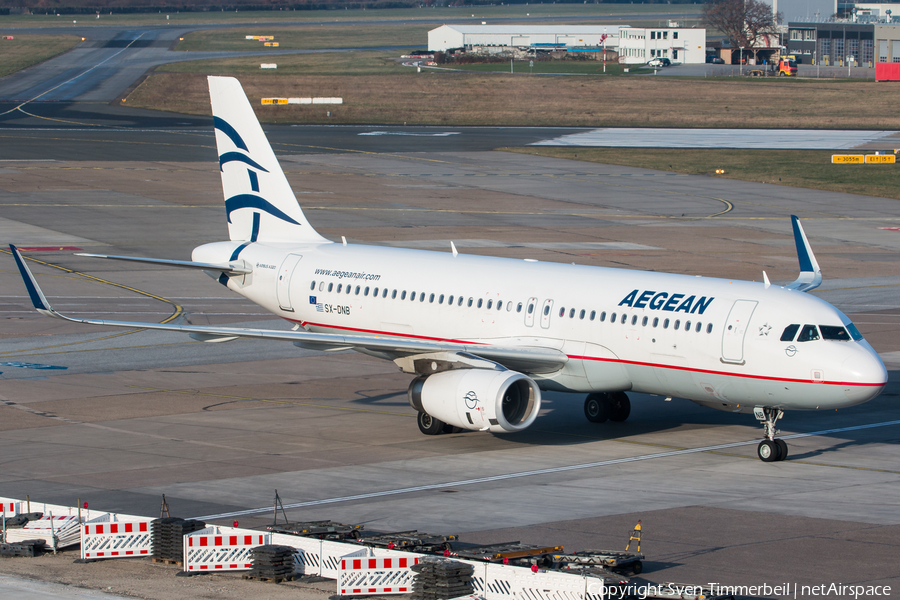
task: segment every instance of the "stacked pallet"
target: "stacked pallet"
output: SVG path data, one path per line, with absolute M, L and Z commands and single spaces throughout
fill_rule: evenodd
M 250 573 L 244 577 L 251 579 L 255 579 L 274 582 L 289 581 L 294 578 L 294 548 L 289 546 L 275 545 L 264 545 L 252 548 L 250 552 L 252 565 Z
M 472 577 L 475 569 L 470 565 L 460 562 L 438 557 L 426 557 L 410 569 L 416 573 L 412 596 L 413 600 L 438 600 L 455 598 L 473 594 Z
M 151 538 L 152 556 L 155 562 L 170 562 L 179 564 L 183 562 L 183 537 L 188 534 L 206 528 L 203 522 L 170 517 L 165 518 L 156 519 L 151 522 Z

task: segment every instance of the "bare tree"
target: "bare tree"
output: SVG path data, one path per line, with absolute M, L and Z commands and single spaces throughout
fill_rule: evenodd
M 702 19 L 704 24 L 722 32 L 733 47 L 744 47 L 755 54 L 755 47 L 765 43 L 766 36 L 774 36 L 778 34 L 777 24 L 781 19 L 781 13 L 774 14 L 771 6 L 760 0 L 714 0 L 704 5 Z

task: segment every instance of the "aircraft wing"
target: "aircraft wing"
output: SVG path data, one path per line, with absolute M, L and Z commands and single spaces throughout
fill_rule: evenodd
M 229 341 L 239 338 L 252 338 L 292 342 L 301 347 L 326 350 L 336 350 L 349 349 L 380 353 L 397 358 L 436 353 L 468 354 L 495 362 L 508 368 L 526 373 L 550 373 L 558 370 L 568 361 L 565 353 L 551 348 L 532 346 L 499 346 L 475 343 L 423 340 L 386 336 L 343 335 L 326 333 L 315 333 L 301 330 L 283 331 L 277 330 L 171 324 L 77 318 L 64 315 L 53 309 L 24 260 L 20 252 L 14 245 L 9 245 L 35 309 L 43 315 L 78 323 L 129 328 L 185 332 L 198 341 L 213 342 Z

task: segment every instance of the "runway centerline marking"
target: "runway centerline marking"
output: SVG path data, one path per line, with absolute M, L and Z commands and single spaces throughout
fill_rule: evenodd
M 669 451 L 581 464 L 562 466 L 455 481 L 381 491 L 295 503 L 284 505 L 284 509 L 300 508 L 375 498 L 462 486 L 493 482 L 607 466 L 705 452 L 713 452 L 721 450 L 757 444 L 759 440 L 751 440 L 710 446 Z M 794 439 L 897 425 L 900 425 L 900 420 L 831 429 L 805 433 L 786 435 L 780 439 Z M 193 517 L 198 520 L 207 521 L 272 512 L 271 505 L 262 508 L 241 510 L 218 514 Z

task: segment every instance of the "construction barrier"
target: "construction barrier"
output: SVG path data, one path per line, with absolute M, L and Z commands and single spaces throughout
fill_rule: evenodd
M 321 547 L 322 541 L 314 538 L 307 538 L 293 535 L 274 533 L 270 535 L 270 544 L 277 545 L 290 546 L 295 549 L 293 557 L 295 574 L 310 575 L 321 576 Z
M 123 515 L 107 514 L 83 525 L 81 529 L 81 559 L 118 558 L 125 558 L 139 556 L 149 556 L 152 552 L 150 525 L 151 518 Z
M 527 568 L 489 563 L 486 570 L 486 600 L 516 600 L 520 599 L 539 600 L 584 600 L 586 588 L 584 576 L 550 571 L 533 571 Z
M 79 543 L 80 539 L 80 523 L 77 516 L 47 516 L 35 520 L 31 520 L 21 528 L 8 528 L 6 532 L 6 543 L 14 543 L 32 539 L 43 539 L 46 545 L 54 549 L 62 548 Z
M 416 555 L 386 558 L 366 557 L 341 559 L 337 589 L 339 595 L 402 594 L 411 593 L 416 574 L 409 568 L 420 561 Z
M 10 518 L 17 515 L 20 511 L 19 507 L 21 502 L 16 500 L 5 498 L 0 498 L 0 513 L 4 514 L 6 518 Z
M 248 570 L 252 567 L 250 555 L 250 550 L 254 547 L 268 544 L 270 535 L 246 529 L 212 526 L 184 536 L 184 572 L 201 572 L 221 570 Z

